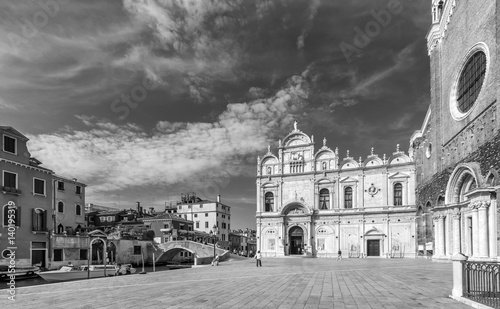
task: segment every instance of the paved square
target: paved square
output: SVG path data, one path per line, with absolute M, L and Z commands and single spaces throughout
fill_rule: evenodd
M 455 308 L 471 308 L 465 305 L 448 298 L 452 287 L 452 277 L 451 264 L 434 263 L 429 260 L 417 259 L 344 259 L 340 261 L 333 259 L 291 258 L 274 259 L 263 258 L 263 267 L 257 269 L 254 259 L 237 260 L 224 262 L 217 267 L 206 266 L 195 268 L 99 279 L 69 282 L 21 288 L 17 289 L 16 302 L 7 300 L 7 290 L 1 290 L 0 308 L 264 308 Z

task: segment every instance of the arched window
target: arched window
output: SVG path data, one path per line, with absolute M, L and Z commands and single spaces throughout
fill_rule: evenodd
M 330 204 L 329 191 L 328 189 L 321 189 L 319 193 L 319 201 L 320 209 L 328 209 L 330 208 Z
M 41 209 L 37 208 L 38 209 L 32 209 L 32 231 L 46 231 L 46 210 Z
M 400 206 L 403 204 L 402 201 L 402 185 L 401 183 L 398 183 L 394 184 L 394 206 Z
M 469 174 L 464 177 L 464 179 L 460 187 L 459 191 L 458 202 L 463 202 L 468 199 L 465 196 L 465 194 L 477 188 L 477 185 L 474 177 L 470 174 Z
M 265 195 L 265 212 L 272 212 L 274 207 L 274 197 L 273 193 L 269 192 L 268 191 Z
M 16 208 L 13 204 L 9 209 L 9 205 L 8 204 L 3 207 L 3 223 L 4 227 L 8 227 L 9 223 L 9 218 L 13 220 L 14 220 L 14 225 L 18 227 L 20 227 L 21 215 L 21 207 L 17 206 Z
M 430 202 L 429 201 L 426 205 L 425 214 L 425 219 L 426 217 L 425 224 L 425 234 L 426 242 L 432 242 L 434 238 L 434 229 L 432 215 L 432 206 Z
M 495 184 L 495 175 L 492 173 L 490 173 L 487 178 L 486 183 L 489 186 L 494 186 Z
M 80 205 L 76 205 L 76 210 L 75 212 L 77 216 L 81 216 L 82 214 L 81 210 L 81 206 Z
M 353 204 L 352 195 L 353 192 L 352 187 L 346 187 L 344 190 L 344 208 L 353 208 Z
M 63 225 L 61 224 L 59 224 L 57 228 L 57 232 L 58 234 L 62 234 L 64 231 L 65 230 Z
M 58 202 L 58 206 L 57 209 L 59 213 L 63 213 L 64 211 L 64 206 L 63 202 Z

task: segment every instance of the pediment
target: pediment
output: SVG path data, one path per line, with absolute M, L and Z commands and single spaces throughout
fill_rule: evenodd
M 402 178 L 409 178 L 410 176 L 408 174 L 400 172 L 397 172 L 393 174 L 388 177 L 389 179 Z
M 386 234 L 382 231 L 373 226 L 372 227 L 372 228 L 365 233 L 365 236 L 382 236 Z
M 341 183 L 346 183 L 357 182 L 359 181 L 355 178 L 348 176 L 350 177 L 346 177 L 340 180 Z

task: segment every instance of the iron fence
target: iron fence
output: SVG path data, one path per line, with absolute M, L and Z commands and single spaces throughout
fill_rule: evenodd
M 500 308 L 500 263 L 482 262 L 477 262 L 463 261 L 463 296 L 476 302 L 496 308 Z

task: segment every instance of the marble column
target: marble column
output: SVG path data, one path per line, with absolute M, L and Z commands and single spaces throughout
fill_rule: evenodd
M 489 202 L 483 201 L 478 203 L 478 217 L 479 251 L 479 256 L 484 257 L 489 257 L 488 222 L 488 218 L 487 214 L 489 205 Z
M 489 240 L 490 238 L 489 247 L 489 253 L 491 258 L 496 258 L 497 254 L 497 243 L 495 240 L 497 236 L 496 234 L 497 232 L 496 225 L 497 227 L 497 203 L 496 199 L 492 199 L 490 203 L 488 219 L 489 225 Z
M 445 239 L 444 252 L 445 257 L 446 256 L 450 256 L 451 258 L 452 252 L 452 235 L 451 233 L 452 219 L 449 213 L 447 213 L 443 221 L 443 227 Z
M 262 225 L 261 221 L 259 220 L 256 227 L 257 227 L 257 231 L 256 232 L 258 241 L 257 244 L 257 249 L 258 251 L 262 251 L 261 245 L 262 237 L 261 233 Z
M 461 251 L 461 236 L 460 221 L 461 215 L 460 213 L 456 213 L 452 215 L 453 221 L 453 255 L 459 254 Z
M 445 230 L 444 221 L 446 217 L 443 215 L 439 215 L 438 218 L 438 236 L 439 242 L 438 240 L 439 246 L 439 256 L 444 256 L 445 254 Z
M 473 204 L 471 214 L 472 212 L 472 237 L 473 241 L 472 242 L 472 256 L 479 256 L 479 228 L 478 223 L 479 225 L 478 216 L 478 209 Z
M 439 242 L 440 239 L 439 234 L 439 227 L 438 229 L 439 223 L 439 216 L 435 216 L 433 217 L 434 225 L 434 256 L 437 257 L 441 255 L 440 247 L 441 245 Z

